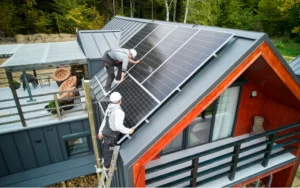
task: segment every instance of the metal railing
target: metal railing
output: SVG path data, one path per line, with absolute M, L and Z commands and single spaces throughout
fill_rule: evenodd
M 148 174 L 181 164 L 187 162 L 192 161 L 191 165 L 146 180 L 146 184 L 152 184 L 187 172 L 191 172 L 190 174 L 171 182 L 158 186 L 161 187 L 170 187 L 189 182 L 189 186 L 192 187 L 200 186 L 216 179 L 227 176 L 232 182 L 235 178 L 236 172 L 247 168 L 260 162 L 263 167 L 267 167 L 270 159 L 292 151 L 297 150 L 297 146 L 285 147 L 299 142 L 299 138 L 290 138 L 299 134 L 300 134 L 300 130 L 291 130 L 300 126 L 300 122 L 273 130 L 242 139 L 235 142 L 219 146 L 215 148 L 188 156 L 183 157 L 163 164 L 146 169 L 146 174 Z M 216 153 L 229 148 L 233 148 L 232 152 L 220 155 L 202 162 L 199 162 L 199 158 L 205 156 Z M 197 172 L 199 168 L 219 162 L 225 159 L 229 159 L 230 161 L 206 170 Z M 243 148 L 240 147 L 243 144 L 259 138 L 266 138 L 266 140 Z M 265 145 L 265 148 L 242 157 L 239 157 L 240 154 L 245 152 Z M 225 170 L 225 171 L 211 177 L 198 181 L 197 178 L 210 174 L 219 170 Z M 263 153 L 263 157 L 245 164 L 239 164 L 242 162 L 256 158 Z M 292 131 L 292 132 L 278 136 L 275 135 L 286 130 Z M 273 153 L 271 152 L 277 150 L 279 152 Z M 281 142 L 274 145 L 274 143 L 279 141 Z M 279 151 L 278 150 L 281 148 L 285 148 Z
M 58 103 L 63 103 L 67 101 L 84 98 L 85 96 L 86 95 L 81 95 L 72 97 L 62 98 L 64 99 L 59 99 L 57 95 L 59 94 L 66 93 L 83 91 L 84 90 L 82 87 L 81 89 L 77 89 L 69 91 L 55 92 L 43 94 L 33 95 L 31 96 L 36 98 L 46 96 L 52 95 L 54 99 L 48 100 L 50 99 L 36 102 L 32 102 L 27 104 L 20 104 L 22 109 L 23 114 L 35 113 L 36 112 L 44 111 L 46 110 L 51 112 L 49 113 L 51 114 L 40 115 L 42 116 L 37 115 L 32 117 L 25 118 L 25 122 L 30 120 L 42 118 L 50 116 L 57 116 L 58 120 L 62 120 L 63 119 L 63 115 L 72 113 L 76 112 L 85 111 L 87 111 L 83 108 L 72 110 L 64 110 L 64 109 L 77 106 L 84 104 L 86 103 L 84 102 L 80 102 L 72 104 L 65 104 L 61 105 Z M 21 122 L 21 118 L 17 119 L 19 120 L 5 121 L 0 121 L 0 126 L 1 125 L 4 125 Z M 10 113 L 12 114 L 8 114 L 0 115 L 0 119 L 15 116 L 19 116 L 19 113 Z M 53 102 L 54 106 L 53 107 L 49 107 L 41 108 L 36 105 L 48 104 L 51 102 Z M 5 106 L 0 108 L 0 111 L 12 109 L 16 108 L 15 104 L 14 106 Z M 3 99 L 5 100 L 0 100 L 0 103 L 14 101 L 14 99 Z M 24 110 L 25 107 L 29 107 L 30 106 L 36 106 L 36 109 L 30 110 Z M 27 99 L 31 98 L 28 96 L 24 96 L 26 97 L 19 97 L 18 100 L 23 99 Z M 54 111 L 53 114 L 51 111 Z

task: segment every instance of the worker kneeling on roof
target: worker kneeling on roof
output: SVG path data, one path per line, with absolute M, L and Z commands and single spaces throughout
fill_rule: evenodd
M 128 62 L 133 64 L 137 64 L 140 63 L 140 60 L 135 61 L 133 60 L 136 56 L 137 54 L 136 50 L 132 49 L 127 49 L 121 48 L 119 49 L 112 49 L 105 52 L 102 58 L 104 62 L 104 67 L 105 65 L 106 69 L 108 75 L 105 88 L 106 92 L 107 92 L 112 89 L 111 88 L 112 82 L 113 82 L 115 78 L 114 67 L 118 68 L 116 79 L 117 80 L 121 82 L 124 80 L 126 73 L 128 65 Z
M 123 124 L 125 116 L 125 114 L 120 106 L 122 102 L 120 93 L 116 92 L 114 92 L 110 95 L 110 99 L 111 103 L 108 106 L 100 128 L 99 130 L 98 137 L 100 140 L 103 139 L 102 145 L 103 149 L 104 167 L 108 169 L 110 166 L 112 156 L 114 147 L 117 143 L 117 140 L 120 133 L 127 134 L 132 134 L 134 131 L 134 129 L 130 129 L 125 127 Z

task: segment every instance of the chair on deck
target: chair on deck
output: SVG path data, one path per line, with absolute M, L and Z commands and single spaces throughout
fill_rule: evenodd
M 253 133 L 253 135 L 261 133 L 266 132 L 266 131 L 263 126 L 265 120 L 266 120 L 268 127 L 267 126 L 267 131 L 271 130 L 270 129 L 268 121 L 263 117 L 261 116 L 254 116 L 253 122 L 253 126 L 252 124 L 249 135 L 250 137 Z

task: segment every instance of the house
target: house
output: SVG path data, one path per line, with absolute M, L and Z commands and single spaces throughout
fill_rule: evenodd
M 101 31 L 79 31 L 78 41 L 73 41 L 71 47 L 65 47 L 69 43 L 22 46 L 0 46 L 0 54 L 6 57 L 17 58 L 33 53 L 30 49 L 37 49 L 33 61 L 28 61 L 28 70 L 35 67 L 46 68 L 55 67 L 59 64 L 70 65 L 74 63 L 85 66 L 86 71 L 85 76 L 90 78 L 95 122 L 99 129 L 107 103 L 107 97 L 103 91 L 106 75 L 101 58 L 105 50 L 121 46 L 125 48 L 136 48 L 139 58 L 143 58 L 141 64 L 131 67 L 123 83 L 113 86 L 113 91 L 119 91 L 123 96 L 122 107 L 126 113 L 125 125 L 135 127 L 136 131 L 131 137 L 124 135 L 120 140 L 121 148 L 111 187 L 139 187 L 150 186 L 161 187 L 188 186 L 219 187 L 228 186 L 241 187 L 247 184 L 261 179 L 266 185 L 277 186 L 290 186 L 298 167 L 299 159 L 300 91 L 300 80 L 278 52 L 265 33 L 252 32 L 231 29 L 122 17 L 116 16 Z M 82 113 L 62 117 L 62 119 L 44 117 L 40 120 L 33 120 L 37 116 L 25 117 L 25 126 L 20 123 L 9 125 L 5 121 L 0 127 L 0 186 L 45 186 L 95 172 L 95 159 L 91 142 L 91 132 L 87 113 L 84 109 Z M 263 126 L 265 132 L 253 133 L 254 116 L 264 117 Z M 23 112 L 27 100 L 26 93 L 18 91 L 15 98 L 16 103 L 20 102 L 21 108 L 19 112 Z M 43 88 L 32 90 L 34 96 L 47 94 L 58 88 L 51 85 L 50 89 Z M 11 60 L 3 67 L 9 72 L 14 71 L 15 64 L 10 64 Z M 77 142 L 85 149 L 73 152 Z M 59 52 L 50 47 L 58 44 Z M 67 56 L 70 49 L 77 55 Z M 1 98 L 0 103 L 8 101 Z M 10 107 L 6 105 L 0 111 Z M 25 71 L 21 67 L 17 71 Z
M 112 90 L 121 92 L 123 96 L 123 108 L 128 117 L 125 121 L 125 125 L 135 127 L 136 131 L 130 140 L 125 135 L 120 141 L 121 147 L 117 170 L 113 178 L 112 187 L 118 187 L 132 186 L 139 187 L 149 186 L 162 187 L 185 186 L 221 187 L 226 186 L 240 187 L 260 179 L 267 185 L 284 187 L 291 185 L 299 163 L 299 142 L 298 138 L 300 117 L 299 113 L 300 97 L 299 79 L 279 53 L 265 33 L 253 32 L 213 27 L 136 19 L 121 17 L 116 17 L 103 28 L 105 29 L 120 30 L 124 33 L 134 32 L 130 37 L 120 36 L 125 48 L 135 48 L 143 59 L 140 68 L 131 68 L 126 81 Z M 169 86 L 160 87 L 158 82 L 165 82 L 173 73 L 157 74 L 156 81 L 152 78 L 152 87 L 159 87 L 159 92 L 145 83 L 136 70 L 151 72 L 150 78 L 161 66 L 155 68 L 149 59 L 158 58 L 154 60 L 165 64 L 176 55 L 177 60 L 170 63 L 168 68 L 173 70 L 180 77 L 176 61 L 181 61 L 180 66 L 184 68 L 188 67 L 187 62 L 193 60 L 185 56 L 193 55 L 191 50 L 203 52 L 206 43 L 205 38 L 200 42 L 191 40 L 188 33 L 176 35 L 174 27 L 186 30 L 191 29 L 234 34 L 231 38 L 227 41 L 199 67 L 165 99 L 159 98 L 159 93 L 164 93 L 164 88 Z M 107 102 L 102 90 L 105 80 L 105 70 L 100 70 L 92 80 L 92 89 L 94 93 L 94 100 L 100 102 L 94 106 L 97 117 L 97 124 L 100 124 Z M 258 134 L 251 134 L 255 115 L 264 118 L 263 126 L 266 132 Z M 161 103 L 153 108 L 146 89 L 158 99 Z M 140 85 L 145 92 L 140 91 L 136 85 Z M 141 23 L 144 27 L 133 28 Z M 180 39 L 185 37 L 185 42 L 180 43 Z M 180 45 L 177 49 L 171 45 Z M 141 114 L 140 119 L 133 119 Z M 127 26 L 131 24 L 132 28 Z

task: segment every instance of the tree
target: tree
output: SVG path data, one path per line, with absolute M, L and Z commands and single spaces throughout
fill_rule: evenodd
M 286 28 L 287 23 L 286 22 L 287 17 L 283 16 L 282 12 L 280 10 L 280 6 L 281 8 L 284 4 L 284 0 L 261 0 L 258 5 L 258 13 L 263 29 L 263 31 L 267 32 L 270 36 L 277 36 L 281 35 L 282 36 L 285 34 Z
M 184 23 L 188 22 L 189 23 L 199 24 L 204 25 L 216 25 L 220 16 L 221 12 L 221 8 L 220 7 L 223 1 L 224 0 L 213 0 L 215 1 L 207 0 L 186 0 L 186 4 L 185 5 L 186 11 L 183 20 Z
M 189 6 L 189 0 L 186 0 L 186 7 L 184 19 L 184 23 L 186 23 L 188 14 Z
M 17 12 L 18 14 L 16 6 L 13 3 L 9 2 L 0 2 L 1 11 L 0 12 L 0 18 L 1 16 L 0 23 L 0 30 L 5 33 L 6 36 L 12 36 L 18 32 L 21 27 L 21 19 L 18 17 Z

